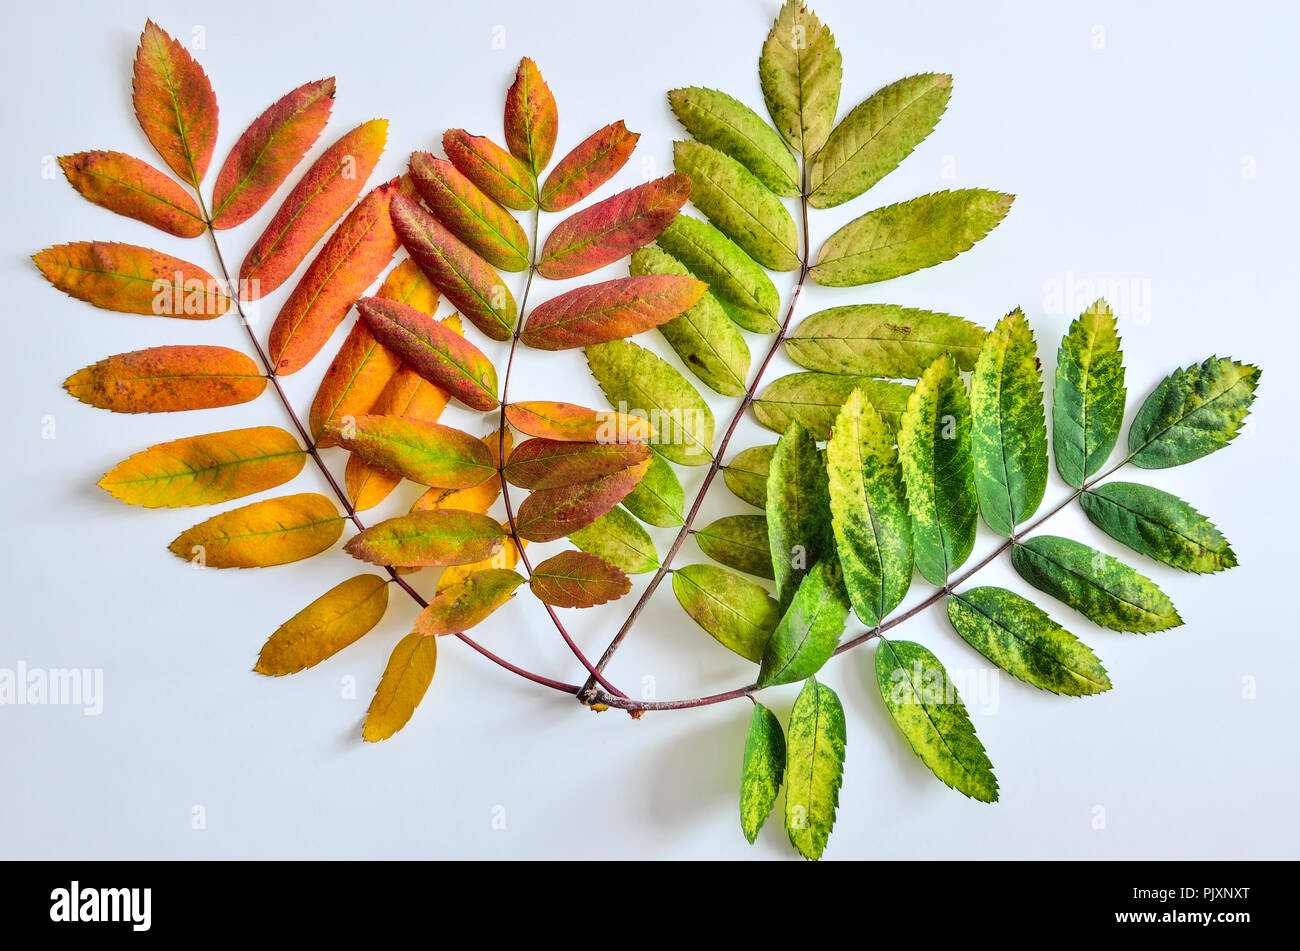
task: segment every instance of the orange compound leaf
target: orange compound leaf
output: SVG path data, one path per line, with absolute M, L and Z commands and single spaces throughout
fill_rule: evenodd
M 291 276 L 308 252 L 356 198 L 383 151 L 387 133 L 387 120 L 375 119 L 362 124 L 344 135 L 318 158 L 292 190 L 244 260 L 240 271 L 241 297 L 250 302 L 272 292 Z
M 387 276 L 377 292 L 376 296 L 404 303 L 430 315 L 434 314 L 437 308 L 440 296 L 437 289 L 414 261 L 405 257 Z M 460 332 L 458 319 L 456 332 Z
M 553 213 L 564 210 L 591 194 L 625 165 L 639 140 L 639 133 L 629 132 L 621 120 L 602 128 L 581 143 L 557 163 L 541 188 L 540 203 L 543 210 Z
M 104 309 L 126 313 L 192 319 L 212 319 L 226 312 L 231 304 L 220 281 L 198 266 L 155 250 L 129 244 L 90 241 L 53 246 L 33 255 L 33 260 L 49 282 L 71 296 Z
M 508 535 L 494 519 L 482 514 L 458 510 L 440 509 L 412 513 L 380 522 L 355 536 L 345 545 L 344 550 L 355 558 L 374 564 L 393 566 L 435 567 L 473 563 L 490 558 L 501 550 Z
M 506 143 L 512 154 L 531 167 L 534 173 L 540 172 L 549 162 L 555 145 L 558 123 L 556 102 L 535 63 L 530 58 L 523 58 L 518 67 L 515 81 L 507 93 L 504 122 Z
M 432 681 L 436 667 L 437 639 L 412 633 L 407 635 L 395 646 L 367 712 L 363 728 L 363 739 L 367 742 L 378 742 L 388 739 L 404 727 L 414 713 Z
M 194 199 L 174 180 L 140 159 L 115 151 L 88 151 L 58 158 L 59 163 L 69 183 L 88 200 L 112 211 L 151 225 L 177 237 L 192 238 L 203 234 L 206 228 L 200 209 Z
M 271 359 L 280 375 L 289 375 L 300 369 L 316 356 L 345 317 L 350 307 L 388 264 L 400 245 L 389 215 L 390 200 L 401 187 L 401 179 L 395 179 L 370 192 L 342 222 L 321 249 L 280 311 L 271 330 L 269 341 Z
M 358 454 L 367 462 L 423 485 L 457 489 L 475 486 L 496 475 L 496 469 L 490 453 L 481 441 L 459 430 L 436 423 L 403 417 L 363 415 L 350 422 L 327 430 L 344 447 Z
M 586 608 L 616 600 L 626 594 L 631 588 L 630 580 L 623 571 L 595 555 L 569 549 L 539 563 L 533 570 L 529 582 L 532 592 L 542 601 L 557 607 Z
M 329 77 L 299 87 L 286 94 L 260 115 L 241 135 L 220 169 L 214 186 L 212 224 L 215 229 L 228 229 L 241 224 L 263 207 L 318 138 L 329 118 L 335 93 L 335 79 Z
M 416 308 L 394 301 L 374 297 L 358 300 L 358 309 L 362 320 L 381 344 L 422 377 L 474 410 L 487 411 L 500 406 L 497 396 L 497 374 L 491 362 L 483 352 L 452 329 Z
M 427 152 L 414 152 L 410 161 L 410 175 L 416 190 L 437 218 L 458 238 L 493 266 L 508 271 L 522 271 L 529 266 L 529 248 L 527 236 L 516 219 L 482 191 L 450 162 L 436 158 Z
M 183 532 L 168 546 L 171 553 L 198 566 L 225 568 L 269 567 L 309 558 L 330 548 L 341 536 L 345 521 L 330 498 L 317 493 L 305 493 L 255 502 L 213 517 Z
M 590 481 L 631 467 L 649 463 L 653 453 L 645 443 L 609 443 L 561 441 L 534 437 L 523 442 L 514 451 L 504 469 L 505 476 L 512 485 L 531 490 L 540 490 Z
M 460 633 L 480 623 L 510 599 L 514 591 L 525 579 L 514 570 L 488 568 L 475 572 L 464 580 L 439 589 L 415 621 L 414 632 L 427 637 Z
M 676 217 L 689 196 L 690 182 L 688 176 L 675 172 L 670 175 L 618 193 L 565 219 L 551 232 L 543 246 L 537 272 L 548 279 L 562 279 L 585 274 L 618 260 L 654 240 Z
M 464 581 L 476 573 L 489 569 L 505 570 L 514 568 L 520 560 L 520 551 L 513 538 L 507 537 L 501 550 L 489 558 L 482 561 L 469 564 L 446 567 L 441 571 L 435 588 L 435 592 L 441 592 Z M 502 529 L 508 533 L 509 527 L 508 522 L 502 522 Z M 523 541 L 523 546 L 527 547 L 527 541 Z
M 587 482 L 536 491 L 530 494 L 520 507 L 515 520 L 520 537 L 539 542 L 550 541 L 570 534 L 590 524 L 616 506 L 639 482 L 649 465 L 648 461 Z
M 646 419 L 609 410 L 598 410 L 563 402 L 543 401 L 528 401 L 508 404 L 505 408 L 505 416 L 510 425 L 527 435 L 565 441 L 590 442 L 635 442 L 649 440 L 654 434 L 654 430 Z
M 516 301 L 498 274 L 478 255 L 457 238 L 413 198 L 399 194 L 392 198 L 391 213 L 394 227 L 402 243 L 433 284 L 481 331 L 496 341 L 511 339 L 517 316 Z
M 269 676 L 292 674 L 316 665 L 354 642 L 377 625 L 384 615 L 388 604 L 388 579 L 372 574 L 362 574 L 349 579 L 329 590 L 283 624 L 273 633 L 262 648 L 254 671 Z
M 489 197 L 507 208 L 524 211 L 529 210 L 536 206 L 535 196 L 536 182 L 531 170 L 507 151 L 485 137 L 474 136 L 460 129 L 451 129 L 444 132 L 443 142 L 444 150 L 454 166 Z
M 328 425 L 341 425 L 347 418 L 369 413 L 401 366 L 397 357 L 381 345 L 363 322 L 358 321 L 352 327 L 323 378 L 310 410 L 308 426 L 318 448 L 326 448 L 337 443 L 324 431 Z
M 228 406 L 251 401 L 265 389 L 267 381 L 251 359 L 239 351 L 219 346 L 190 345 L 158 347 L 111 356 L 79 371 L 65 381 L 64 387 L 75 398 L 88 405 L 123 413 L 167 412 Z
M 674 275 L 642 275 L 622 278 L 576 288 L 544 302 L 531 311 L 519 339 L 531 347 L 546 350 L 572 349 L 629 337 L 669 321 L 695 305 L 707 290 L 708 284 L 690 277 Z
M 149 19 L 142 33 L 134 64 L 133 103 L 136 116 L 146 135 L 169 167 L 187 182 L 197 188 L 209 166 L 217 137 L 218 111 L 216 99 L 207 75 L 183 46 Z
M 306 453 L 293 435 L 277 427 L 264 426 L 195 436 L 158 444 L 131 456 L 109 471 L 98 483 L 105 491 L 126 503 L 151 508 L 189 506 L 224 502 L 273 488 L 290 481 L 300 473 L 306 461 Z

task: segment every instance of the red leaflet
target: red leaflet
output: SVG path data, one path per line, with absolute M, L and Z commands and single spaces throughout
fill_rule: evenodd
M 88 200 L 117 213 L 149 224 L 177 237 L 197 237 L 206 229 L 196 201 L 172 178 L 139 159 L 114 151 L 88 151 L 58 158 L 59 162 L 70 184 Z
M 532 571 L 529 583 L 534 595 L 544 602 L 559 607 L 587 608 L 619 598 L 630 590 L 630 581 L 623 571 L 595 555 L 571 550 L 562 552 L 538 564 Z
M 550 541 L 570 534 L 590 524 L 616 506 L 639 482 L 649 465 L 647 461 L 591 481 L 536 491 L 530 494 L 520 507 L 516 517 L 516 527 L 521 538 L 537 542 Z
M 628 337 L 667 322 L 691 307 L 702 297 L 708 285 L 693 278 L 674 275 L 644 275 L 622 278 L 577 288 L 538 305 L 528 317 L 520 336 L 521 341 L 534 348 L 552 350 L 576 348 Z
M 629 132 L 622 120 L 604 127 L 578 145 L 559 162 L 548 176 L 541 190 L 541 209 L 551 212 L 564 210 L 592 193 L 624 166 L 637 144 L 640 134 Z
M 182 45 L 149 20 L 142 33 L 134 64 L 133 103 L 137 118 L 146 135 L 170 168 L 197 188 L 210 163 L 217 135 L 218 107 L 208 77 Z
M 377 119 L 368 121 L 347 133 L 319 157 L 293 189 L 246 257 L 240 271 L 243 299 L 251 301 L 275 290 L 291 275 L 311 248 L 356 198 L 382 153 L 386 138 L 387 120 Z
M 474 136 L 460 129 L 451 129 L 444 132 L 443 143 L 444 149 L 453 165 L 492 199 L 509 208 L 528 211 L 535 206 L 534 192 L 536 187 L 533 173 L 519 160 L 486 137 Z
M 232 228 L 245 221 L 262 207 L 315 142 L 328 121 L 335 92 L 335 78 L 330 77 L 303 85 L 286 94 L 258 117 L 240 137 L 218 173 L 213 196 L 212 225 L 218 229 Z
M 550 160 L 556 139 L 558 120 L 555 99 L 544 81 L 535 63 L 529 58 L 523 58 L 519 64 L 515 81 L 508 92 L 505 109 L 505 134 L 507 145 L 512 153 L 531 167 L 534 173 L 540 172 Z
M 449 162 L 435 158 L 429 152 L 414 152 L 410 161 L 411 179 L 417 191 L 434 214 L 451 232 L 495 267 L 511 271 L 522 271 L 528 266 L 528 239 L 518 222 Z
M 504 469 L 507 480 L 513 485 L 532 490 L 541 490 L 593 480 L 649 461 L 653 451 L 644 443 L 615 443 L 575 442 L 538 438 L 523 441 L 512 453 Z
M 267 382 L 251 359 L 239 351 L 217 346 L 194 345 L 190 346 L 163 346 L 111 356 L 73 374 L 64 384 L 65 390 L 83 403 L 120 413 L 168 412 L 235 405 L 254 399 L 264 390 Z
M 270 356 L 280 375 L 287 375 L 297 371 L 318 353 L 346 315 L 349 308 L 387 265 L 400 245 L 389 215 L 390 200 L 401 188 L 401 179 L 395 179 L 371 191 L 353 210 L 324 245 L 279 313 L 270 333 Z
M 537 271 L 549 279 L 561 279 L 585 274 L 618 260 L 653 240 L 673 221 L 689 196 L 690 188 L 689 178 L 679 173 L 673 174 L 621 192 L 565 219 L 549 235 L 543 247 Z

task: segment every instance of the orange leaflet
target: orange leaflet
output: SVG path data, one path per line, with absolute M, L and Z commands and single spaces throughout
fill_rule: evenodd
M 490 453 L 480 440 L 452 427 L 403 417 L 363 415 L 350 422 L 327 430 L 346 448 L 358 454 L 367 462 L 424 485 L 446 488 L 470 488 L 496 475 L 496 469 Z
M 564 210 L 591 194 L 625 165 L 639 139 L 639 134 L 630 132 L 621 120 L 602 128 L 578 145 L 559 162 L 548 176 L 541 190 L 541 206 L 544 211 L 553 212 Z
M 483 621 L 494 611 L 509 600 L 514 591 L 525 579 L 514 571 L 505 569 L 485 569 L 468 576 L 465 580 L 440 589 L 416 619 L 413 632 L 427 637 L 460 633 Z
M 505 408 L 506 419 L 511 426 L 528 435 L 559 440 L 586 442 L 631 442 L 649 440 L 654 433 L 653 428 L 642 418 L 609 410 L 598 410 L 563 402 L 545 401 L 528 401 L 508 404 Z
M 79 193 L 92 202 L 117 213 L 150 224 L 174 236 L 189 238 L 201 235 L 206 230 L 201 211 L 193 198 L 173 179 L 138 158 L 115 151 L 88 151 L 58 158 L 59 163 L 68 181 Z
M 537 542 L 550 541 L 567 535 L 590 524 L 616 506 L 639 482 L 649 465 L 647 461 L 591 481 L 535 491 L 521 505 L 516 517 L 516 526 L 521 537 Z
M 285 95 L 259 116 L 240 137 L 221 168 L 214 187 L 212 220 L 213 228 L 225 229 L 237 226 L 257 212 L 269 199 L 315 142 L 328 121 L 335 92 L 334 77 L 303 84 Z
M 255 399 L 264 390 L 267 382 L 251 359 L 238 351 L 218 346 L 192 345 L 158 347 L 111 356 L 79 371 L 65 381 L 64 387 L 74 397 L 86 404 L 122 413 L 165 412 L 228 406 Z
M 198 266 L 155 250 L 128 244 L 92 241 L 71 243 L 48 248 L 32 257 L 46 279 L 57 288 L 71 296 L 105 309 L 127 313 L 194 319 L 209 319 L 222 315 L 231 303 L 216 278 Z
M 280 311 L 270 333 L 270 356 L 280 375 L 291 375 L 314 358 L 344 318 L 352 305 L 389 262 L 400 245 L 389 215 L 390 200 L 401 189 L 401 179 L 394 179 L 370 192 L 352 211 L 323 246 Z
M 368 742 L 376 742 L 390 738 L 408 722 L 425 694 L 433 678 L 436 666 L 437 640 L 413 633 L 407 635 L 395 646 L 367 712 L 363 730 L 363 739 Z
M 520 335 L 520 341 L 535 348 L 547 350 L 571 349 L 629 337 L 667 322 L 687 310 L 700 300 L 709 285 L 690 277 L 671 275 L 643 275 L 616 279 L 577 288 L 544 302 L 532 310 Z
M 368 413 L 400 367 L 400 361 L 376 340 L 364 323 L 359 321 L 354 324 L 324 376 L 310 410 L 309 427 L 317 446 L 323 448 L 336 444 L 332 436 L 327 436 L 324 431 L 327 425 L 343 423 L 346 417 Z
M 588 481 L 651 461 L 652 451 L 645 443 L 609 443 L 561 441 L 534 437 L 521 443 L 512 454 L 504 470 L 507 480 L 513 485 L 532 490 L 541 490 Z
M 199 566 L 226 568 L 268 567 L 309 558 L 331 547 L 341 536 L 345 519 L 340 516 L 332 499 L 317 493 L 304 493 L 256 502 L 213 517 L 183 532 L 168 547 L 172 553 Z
M 411 258 L 405 258 L 387 275 L 376 295 L 412 306 L 431 316 L 435 313 L 439 300 L 439 291 Z M 457 327 L 459 332 L 459 322 L 457 318 Z
M 136 116 L 147 137 L 171 169 L 197 188 L 210 163 L 217 135 L 218 109 L 215 96 L 206 74 L 183 46 L 158 27 L 152 20 L 148 20 L 142 33 L 134 64 L 133 103 Z
M 528 239 L 519 223 L 451 163 L 434 157 L 429 152 L 414 152 L 410 161 L 410 175 L 416 190 L 437 218 L 458 238 L 492 265 L 507 271 L 521 271 L 529 266 Z
M 675 172 L 670 175 L 618 193 L 565 219 L 549 235 L 543 247 L 537 273 L 551 279 L 561 279 L 585 274 L 618 260 L 653 240 L 674 220 L 689 196 L 691 182 L 687 176 Z
M 246 257 L 240 269 L 241 297 L 250 301 L 274 291 L 292 274 L 307 253 L 356 198 L 383 151 L 387 132 L 387 120 L 375 119 L 362 124 L 344 135 L 317 159 L 293 189 Z
M 479 256 L 457 238 L 414 199 L 399 193 L 392 198 L 391 213 L 394 227 L 403 245 L 436 287 L 481 331 L 496 341 L 511 339 L 517 315 L 516 302 L 498 274 Z
M 631 586 L 628 576 L 621 570 L 595 555 L 569 549 L 539 563 L 533 570 L 529 581 L 532 593 L 544 602 L 558 607 L 587 608 L 616 599 L 627 593 Z
M 558 120 L 555 100 L 534 62 L 528 58 L 523 58 L 517 70 L 516 79 L 509 90 L 506 98 L 504 126 L 507 146 L 515 156 L 529 165 L 534 173 L 540 172 L 550 160 L 556 139 Z
M 488 196 L 500 204 L 516 210 L 531 210 L 536 204 L 534 193 L 536 185 L 532 172 L 519 160 L 486 137 L 474 136 L 460 129 L 451 129 L 444 132 L 443 142 L 444 150 L 454 166 Z
M 412 506 L 411 511 L 422 511 L 434 509 L 457 509 L 482 513 L 486 513 L 502 492 L 499 478 L 492 478 L 470 488 L 456 490 L 441 488 L 431 488 L 418 498 Z M 500 466 L 501 430 L 496 430 L 481 439 L 492 457 L 495 468 Z M 512 434 L 507 429 L 504 440 L 505 458 L 510 458 L 513 443 Z M 513 567 L 513 561 L 503 567 Z
M 453 330 L 417 309 L 398 302 L 377 297 L 358 300 L 358 308 L 362 319 L 378 341 L 422 377 L 473 409 L 487 411 L 497 407 L 497 374 L 490 360 L 475 346 Z
M 265 675 L 276 676 L 295 673 L 319 663 L 355 641 L 374 627 L 384 616 L 388 603 L 388 579 L 372 574 L 363 574 L 346 580 L 328 591 L 279 627 L 263 646 L 254 670 Z
M 442 509 L 416 512 L 383 521 L 367 529 L 351 539 L 343 550 L 359 560 L 381 565 L 434 567 L 472 563 L 489 558 L 501 550 L 507 534 L 495 520 L 485 515 L 466 511 Z

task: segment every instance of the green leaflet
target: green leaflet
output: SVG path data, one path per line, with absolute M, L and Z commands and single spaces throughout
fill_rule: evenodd
M 812 314 L 803 320 L 784 345 L 791 361 L 810 370 L 836 374 L 916 379 L 940 354 L 949 353 L 962 371 L 972 370 L 986 334 L 983 328 L 960 318 L 930 311 L 883 304 L 840 305 Z
M 972 376 L 970 399 L 972 418 L 971 449 L 979 508 L 987 524 L 997 533 L 1010 538 L 1018 524 L 1032 516 L 1043 499 L 1047 478 L 1047 444 L 1042 386 L 1034 337 L 1022 313 L 1018 308 L 1002 319 L 988 335 Z
M 946 74 L 922 74 L 901 79 L 880 90 L 854 108 L 835 128 L 810 165 L 810 204 L 817 208 L 834 207 L 861 195 L 902 162 L 933 130 L 946 108 L 950 97 L 952 77 Z
M 843 771 L 846 743 L 846 730 L 843 706 L 834 691 L 810 677 L 797 697 L 788 726 L 786 781 L 786 828 L 791 842 L 806 859 L 816 860 L 822 855 L 834 822 Z
M 1183 623 L 1171 601 L 1152 581 L 1113 557 L 1076 541 L 1058 536 L 1037 536 L 1012 547 L 1012 559 L 1015 569 L 1026 581 L 1078 611 L 1095 623 L 1113 630 L 1143 633 L 1164 630 Z
M 750 362 L 750 352 L 744 338 L 715 297 L 706 291 L 697 303 L 678 316 L 658 326 L 659 331 L 688 368 L 705 384 L 722 395 L 737 396 L 745 394 Z M 641 248 L 632 255 L 630 270 L 633 275 L 672 275 L 689 276 L 688 268 L 659 248 Z
M 998 785 L 989 760 L 957 691 L 937 658 L 923 646 L 912 642 L 881 640 L 876 655 L 876 675 L 881 694 L 889 713 L 918 757 L 943 783 L 981 802 L 995 802 L 998 797 Z
M 1173 495 L 1155 488 L 1134 483 L 1112 482 L 1089 489 L 1081 495 L 1080 502 L 1089 519 L 1110 536 L 1137 551 L 1170 566 L 1197 573 L 1211 573 L 1237 566 L 1237 559 L 1226 539 L 1211 522 L 1190 505 Z
M 705 555 L 722 564 L 762 578 L 774 579 L 769 543 L 769 532 L 766 517 L 761 515 L 734 515 L 721 518 L 694 532 L 696 542 Z
M 721 151 L 742 164 L 769 190 L 782 197 L 792 197 L 800 194 L 798 165 L 780 136 L 759 116 L 741 102 L 722 92 L 701 87 L 685 87 L 668 92 L 670 106 L 680 122 L 695 139 Z
M 1128 447 L 1133 463 L 1143 468 L 1164 468 L 1192 461 L 1227 445 L 1236 435 L 1252 404 L 1260 373 L 1257 367 L 1225 358 L 1211 357 L 1199 365 L 1177 370 L 1158 385 L 1141 407 L 1130 429 Z
M 796 224 L 784 204 L 741 164 L 718 150 L 697 142 L 679 141 L 674 143 L 674 168 L 691 179 L 690 200 L 718 228 L 759 264 L 777 271 L 788 271 L 800 267 Z
M 650 443 L 669 461 L 689 466 L 710 464 L 715 422 L 712 412 L 696 390 L 675 368 L 653 353 L 627 340 L 618 340 L 584 348 L 589 367 L 614 410 L 646 419 L 657 433 Z
M 972 247 L 1003 219 L 1014 198 L 1010 195 L 979 188 L 937 192 L 870 211 L 836 231 L 822 246 L 809 276 L 818 284 L 830 286 L 854 286 L 887 280 L 941 263 Z
M 820 562 L 833 558 L 833 539 L 831 530 L 827 474 L 813 437 L 796 422 L 791 424 L 777 444 L 769 470 L 766 501 L 766 509 L 771 557 L 780 603 L 784 607 L 789 605 L 805 574 Z
M 757 684 L 762 687 L 796 682 L 814 675 L 833 654 L 845 627 L 849 609 L 833 561 L 819 562 L 801 578 L 784 614 L 772 632 L 763 652 Z
M 860 389 L 891 429 L 897 429 L 913 388 L 908 385 L 864 377 L 812 372 L 788 374 L 770 383 L 753 402 L 754 415 L 760 424 L 782 434 L 792 422 L 798 422 L 818 440 L 827 439 L 840 408 L 855 389 Z
M 742 830 L 750 844 L 754 842 L 774 804 L 781 786 L 786 762 L 785 738 L 779 721 L 773 712 L 761 704 L 755 703 L 744 751 L 740 796 L 740 814 Z
M 581 550 L 600 557 L 609 563 L 629 574 L 649 573 L 659 568 L 659 560 L 653 541 L 643 527 L 622 506 L 617 506 L 589 525 L 569 535 L 569 540 Z
M 826 450 L 832 526 L 844 584 L 856 614 L 866 625 L 875 626 L 903 599 L 910 585 L 913 571 L 911 528 L 894 442 L 894 435 L 860 391 L 855 391 L 842 407 Z
M 777 129 L 791 148 L 807 157 L 813 156 L 824 144 L 833 124 L 838 105 L 842 73 L 842 58 L 830 31 L 800 0 L 787 0 L 781 9 L 763 46 L 759 62 L 759 79 L 766 105 Z
M 935 361 L 924 373 L 911 395 L 898 432 L 899 453 L 912 523 L 913 546 L 916 563 L 922 575 L 934 584 L 946 585 L 949 574 L 964 562 L 973 548 L 977 525 L 977 504 L 971 448 L 971 412 L 966 390 L 951 359 L 945 356 Z
M 947 612 L 954 631 L 993 663 L 1022 681 L 1054 693 L 1075 696 L 1093 695 L 1110 689 L 1111 684 L 1104 667 L 1089 648 L 1051 619 L 1045 612 L 1021 596 L 1003 588 L 986 586 L 954 594 L 948 599 Z
M 1053 401 L 1053 448 L 1058 472 L 1069 485 L 1077 489 L 1103 465 L 1115 446 L 1122 424 L 1126 398 L 1123 359 L 1114 316 L 1104 301 L 1098 300 L 1072 323 L 1058 350 Z
M 692 564 L 673 571 L 672 586 L 678 601 L 695 622 L 728 649 L 755 663 L 763 660 L 765 646 L 781 618 L 781 608 L 764 587 L 721 568 L 704 564 Z
M 621 502 L 624 507 L 643 522 L 660 527 L 674 527 L 684 523 L 684 491 L 671 465 L 657 453 L 653 453 L 647 470 L 638 484 Z
M 760 508 L 766 508 L 767 484 L 771 460 L 776 447 L 772 444 L 754 447 L 741 451 L 723 470 L 723 477 L 728 489 L 740 499 Z
M 712 225 L 689 216 L 681 214 L 655 239 L 658 246 L 684 265 L 692 275 L 710 284 L 709 293 L 716 298 L 733 322 L 744 329 L 763 334 L 775 332 L 780 325 L 777 319 L 781 299 L 766 271 L 729 238 Z

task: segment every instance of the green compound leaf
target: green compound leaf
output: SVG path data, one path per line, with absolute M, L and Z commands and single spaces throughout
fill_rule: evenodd
M 860 391 L 855 391 L 843 405 L 826 450 L 832 525 L 845 587 L 857 617 L 869 626 L 876 626 L 903 599 L 910 585 L 913 569 L 911 528 L 893 434 Z
M 1225 358 L 1211 357 L 1199 365 L 1177 370 L 1158 385 L 1141 407 L 1130 429 L 1128 446 L 1132 462 L 1142 468 L 1164 468 L 1190 462 L 1226 446 L 1236 435 L 1252 404 L 1260 373 L 1257 367 Z
M 795 593 L 765 647 L 757 683 L 762 687 L 797 682 L 815 674 L 833 654 L 843 632 L 849 612 L 849 605 L 843 594 L 842 584 L 832 561 L 821 561 L 802 577 Z
M 995 802 L 998 798 L 998 785 L 989 760 L 960 697 L 942 665 L 932 653 L 919 644 L 905 641 L 886 641 L 882 639 L 875 658 L 877 680 L 886 708 L 917 756 L 945 784 L 980 802 Z
M 792 374 L 776 379 L 764 389 L 753 402 L 754 415 L 761 425 L 782 434 L 792 422 L 798 422 L 818 440 L 827 439 L 840 408 L 855 389 L 860 389 L 892 430 L 898 427 L 913 389 L 908 385 L 858 376 L 847 376 L 830 373 L 805 372 Z
M 782 197 L 792 197 L 800 194 L 798 165 L 780 136 L 758 115 L 741 102 L 723 92 L 701 87 L 685 87 L 668 92 L 670 106 L 680 122 L 695 139 L 721 151 L 743 165 L 769 190 Z
M 786 761 L 785 739 L 779 720 L 772 711 L 756 702 L 744 750 L 740 796 L 740 815 L 742 830 L 752 845 L 774 805 L 782 783 Z
M 816 283 L 828 286 L 856 286 L 890 279 L 947 261 L 973 246 L 1000 222 L 1009 209 L 1014 196 L 982 188 L 938 192 L 874 210 L 850 222 L 826 240 L 809 275 Z
M 759 62 L 759 78 L 765 102 L 776 128 L 792 149 L 808 157 L 813 156 L 825 143 L 833 125 L 839 101 L 842 72 L 842 58 L 829 29 L 799 0 L 787 0 L 781 9 L 763 46 Z
M 691 179 L 690 201 L 718 228 L 759 264 L 781 272 L 799 268 L 798 235 L 794 221 L 784 204 L 741 164 L 718 150 L 696 142 L 680 141 L 674 143 L 674 168 Z
M 911 395 L 898 432 L 900 460 L 912 522 L 913 547 L 916 563 L 922 575 L 934 584 L 946 585 L 949 574 L 963 563 L 972 551 L 977 527 L 977 501 L 971 445 L 971 412 L 966 390 L 951 359 L 945 356 L 935 361 L 924 373 Z
M 762 334 L 772 333 L 779 329 L 780 296 L 765 270 L 728 237 L 712 225 L 689 216 L 680 215 L 655 239 L 658 246 L 684 265 L 692 275 L 710 285 L 710 293 L 716 298 L 733 322 L 743 329 Z
M 786 828 L 792 845 L 807 859 L 816 860 L 821 857 L 834 824 L 846 748 L 846 730 L 843 706 L 834 691 L 810 677 L 794 704 L 788 727 L 786 778 Z
M 1078 488 L 1104 464 L 1117 442 L 1123 419 L 1126 395 L 1124 383 L 1125 373 L 1115 317 L 1103 300 L 1097 300 L 1072 323 L 1058 350 L 1053 401 L 1053 449 L 1058 472 L 1069 485 Z
M 901 163 L 933 130 L 946 108 L 951 94 L 952 76 L 945 74 L 922 74 L 905 78 L 885 87 L 854 108 L 833 131 L 810 165 L 810 204 L 817 208 L 834 207 L 861 195 Z
M 990 661 L 1020 680 L 1053 693 L 1075 696 L 1093 695 L 1110 689 L 1111 684 L 1104 667 L 1089 648 L 1051 619 L 1045 612 L 1021 596 L 1003 588 L 986 586 L 954 594 L 948 600 L 947 613 L 954 630 Z
M 570 534 L 568 539 L 582 551 L 595 555 L 629 574 L 639 574 L 655 571 L 660 563 L 653 541 L 646 530 L 623 507 L 615 507 L 587 526 Z
M 770 550 L 779 599 L 783 607 L 789 605 L 805 574 L 820 562 L 833 558 L 833 537 L 831 527 L 827 474 L 813 437 L 797 423 L 793 423 L 777 443 L 769 471 L 766 505 Z
M 938 356 L 949 353 L 962 371 L 972 370 L 986 335 L 984 329 L 968 321 L 942 313 L 884 304 L 840 305 L 815 313 L 804 319 L 784 344 L 791 361 L 810 370 L 835 374 L 916 379 Z
M 1058 536 L 1037 536 L 1013 547 L 1012 559 L 1015 569 L 1026 581 L 1078 611 L 1093 622 L 1113 630 L 1146 633 L 1179 626 L 1183 623 L 1171 601 L 1152 581 L 1113 557 L 1076 541 Z
M 1112 482 L 1089 489 L 1081 495 L 1080 502 L 1089 519 L 1109 535 L 1132 549 L 1170 566 L 1197 573 L 1212 573 L 1238 565 L 1237 558 L 1226 539 L 1212 523 L 1194 508 L 1174 495 L 1149 486 L 1124 482 Z
M 769 532 L 766 517 L 761 515 L 734 515 L 720 518 L 693 533 L 699 547 L 707 556 L 720 563 L 758 577 L 774 579 L 769 543 Z
M 986 340 L 971 379 L 972 451 L 979 508 L 987 524 L 997 533 L 1010 538 L 1018 524 L 1032 516 L 1043 499 L 1047 480 L 1047 442 L 1042 384 L 1034 338 L 1022 312 L 1018 308 L 999 321 Z
M 623 500 L 622 505 L 643 522 L 660 527 L 675 527 L 684 523 L 684 491 L 671 465 L 661 456 L 656 453 L 651 456 L 649 467 L 639 483 Z
M 724 646 L 748 660 L 757 663 L 763 660 L 765 646 L 781 618 L 780 606 L 762 586 L 724 569 L 704 564 L 693 564 L 677 569 L 672 576 L 673 591 L 681 605 L 695 622 Z
M 773 444 L 753 447 L 741 451 L 723 470 L 724 481 L 730 491 L 743 501 L 760 508 L 766 508 L 767 484 L 771 460 L 776 448 Z

